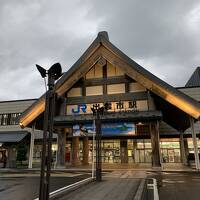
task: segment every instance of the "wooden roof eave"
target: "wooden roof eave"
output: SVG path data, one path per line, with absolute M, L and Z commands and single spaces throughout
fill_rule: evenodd
M 103 46 L 105 47 L 104 52 L 102 52 L 103 57 L 109 61 L 109 59 L 112 64 L 116 65 L 116 61 L 118 60 L 117 64 L 121 64 L 120 68 L 127 74 L 132 78 L 140 83 L 145 87 L 154 93 L 158 95 L 170 103 L 186 113 L 197 120 L 200 119 L 200 103 L 168 84 L 154 75 L 148 71 L 131 59 L 116 47 L 110 42 L 107 40 L 103 38 L 102 41 Z M 116 57 L 115 56 L 114 64 L 110 58 L 110 54 L 107 52 L 112 52 Z M 127 65 L 125 66 L 121 63 L 126 63 Z
M 100 60 L 100 55 L 106 59 L 110 62 L 115 65 L 117 60 L 117 63 L 125 73 L 151 91 L 164 99 L 178 108 L 191 116 L 196 119 L 200 119 L 200 104 L 196 101 L 183 93 L 177 90 L 148 71 L 138 64 L 131 59 L 111 43 L 107 38 L 100 34 L 98 36 L 85 52 L 73 66 L 58 80 L 56 84 L 55 89 L 58 95 L 63 95 L 66 90 L 70 88 L 86 71 L 84 67 L 84 63 L 96 52 L 101 45 L 101 51 L 95 56 L 91 59 L 88 67 L 91 67 L 99 58 Z M 45 105 L 45 94 L 23 113 L 20 119 L 20 125 L 25 127 L 26 126 L 44 111 Z M 70 78 L 74 76 L 76 77 L 73 82 Z M 115 59 L 110 59 L 115 55 Z
M 79 79 L 84 72 L 84 71 L 78 75 L 74 81 L 70 84 L 67 83 L 69 82 L 68 80 L 78 71 L 79 71 L 80 67 L 94 54 L 101 45 L 102 36 L 99 34 L 98 36 L 84 53 L 72 67 L 66 72 L 64 74 L 56 83 L 55 86 L 55 90 L 58 95 L 63 95 L 66 90 L 70 88 L 71 84 L 77 80 Z M 45 95 L 46 93 L 45 92 L 42 96 L 27 109 L 24 111 L 20 117 L 20 126 L 23 128 L 27 126 L 29 124 L 35 119 L 43 112 L 44 112 L 45 106 Z M 93 58 L 93 62 L 91 62 L 91 66 L 101 58 L 99 57 L 95 57 L 97 58 Z

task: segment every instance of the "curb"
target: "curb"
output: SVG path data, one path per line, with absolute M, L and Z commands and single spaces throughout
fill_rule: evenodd
M 155 178 L 152 178 L 148 180 L 152 180 L 152 183 L 148 183 L 147 186 L 147 190 L 151 189 L 152 191 L 153 189 L 153 199 L 155 200 L 159 200 L 158 188 L 157 184 L 157 180 Z
M 60 197 L 64 196 L 67 192 L 70 192 L 75 190 L 78 189 L 78 188 L 83 186 L 94 181 L 94 178 L 90 177 L 90 178 L 85 179 L 70 185 L 64 187 L 50 193 L 50 195 L 49 195 L 51 200 L 55 200 Z M 35 198 L 37 199 L 33 199 L 35 200 L 39 200 L 39 198 Z
M 146 179 L 141 179 L 143 180 L 139 183 L 141 184 L 139 185 L 134 198 L 132 199 L 135 200 L 142 200 L 144 195 L 146 182 Z

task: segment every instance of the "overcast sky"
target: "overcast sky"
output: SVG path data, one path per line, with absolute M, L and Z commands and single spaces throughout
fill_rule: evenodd
M 115 0 L 111 1 L 107 0 L 56 0 L 0 0 L 0 67 L 1 71 L 0 76 L 0 100 L 6 100 L 30 98 L 38 98 L 44 91 L 44 85 L 42 80 L 35 67 L 36 63 L 48 68 L 56 62 L 60 62 L 64 71 L 67 71 L 72 65 L 82 54 L 96 37 L 98 32 L 104 30 L 108 32 L 110 41 L 131 58 L 156 75 L 173 86 L 183 86 L 197 66 L 200 66 L 200 0 L 169 0 L 165 1 L 157 0 Z

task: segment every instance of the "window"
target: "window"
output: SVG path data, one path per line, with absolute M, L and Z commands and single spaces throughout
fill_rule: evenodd
M 9 125 L 8 122 L 8 114 L 2 114 L 1 126 L 2 125 Z
M 11 113 L 10 116 L 10 125 L 15 125 L 19 124 L 19 115 L 20 117 L 21 113 Z
M 20 113 L 7 113 L 3 114 L 0 114 L 0 124 L 1 126 L 12 125 L 18 125 L 19 123 L 19 116 L 22 114 Z

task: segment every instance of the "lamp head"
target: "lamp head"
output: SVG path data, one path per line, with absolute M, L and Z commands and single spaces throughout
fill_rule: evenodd
M 54 76 L 55 80 L 61 77 L 62 75 L 62 69 L 60 63 L 56 63 L 52 65 L 48 71 L 48 74 L 50 74 Z
M 46 76 L 46 70 L 39 65 L 36 64 L 36 66 L 42 77 L 43 78 L 47 77 Z

